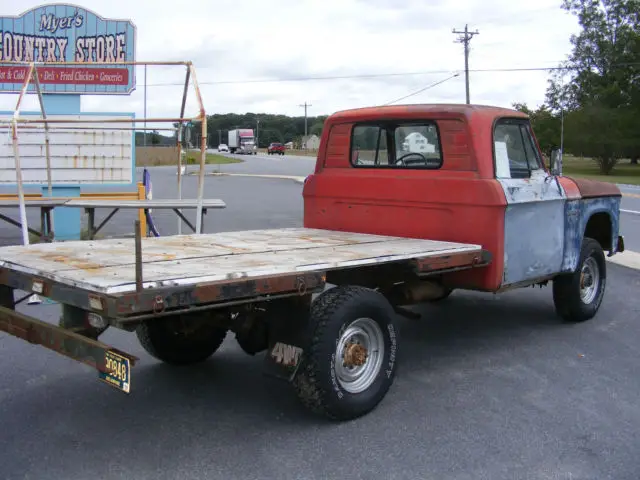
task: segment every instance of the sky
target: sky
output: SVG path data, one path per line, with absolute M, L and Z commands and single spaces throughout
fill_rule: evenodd
M 473 72 L 474 69 L 510 69 L 557 66 L 570 52 L 570 34 L 578 32 L 577 19 L 560 8 L 561 0 L 539 0 L 532 2 L 505 0 L 273 0 L 192 0 L 177 8 L 178 2 L 139 0 L 83 0 L 74 3 L 107 18 L 131 19 L 137 28 L 136 58 L 140 61 L 191 60 L 194 64 L 207 114 L 256 112 L 291 115 L 304 115 L 303 103 L 309 103 L 308 115 L 327 115 L 340 110 L 388 103 L 436 83 L 441 83 L 396 103 L 465 103 L 465 92 L 463 47 L 452 30 L 462 30 L 467 22 L 470 30 L 480 32 L 471 39 L 470 63 L 470 95 L 472 103 L 509 107 L 515 102 L 525 102 L 532 108 L 543 102 L 549 75 L 547 71 Z M 147 117 L 178 116 L 183 87 L 169 84 L 184 82 L 184 67 L 151 67 L 147 69 Z M 130 95 L 108 96 L 83 96 L 82 111 L 134 111 L 137 117 L 144 117 L 144 67 L 137 67 L 137 89 Z M 0 15 L 17 15 L 46 2 L 0 0 Z M 0 109 L 14 110 L 17 94 L 1 94 Z M 190 89 L 187 104 L 187 114 L 198 114 L 194 91 Z M 23 106 L 28 110 L 37 107 L 35 95 L 28 95 Z M 317 77 L 354 77 L 322 80 Z

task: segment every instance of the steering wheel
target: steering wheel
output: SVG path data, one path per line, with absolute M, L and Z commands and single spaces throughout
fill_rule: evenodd
M 397 164 L 399 163 L 404 166 L 408 166 L 404 159 L 407 157 L 413 156 L 417 156 L 423 161 L 425 165 L 428 163 L 428 159 L 421 153 L 417 152 L 410 152 L 408 153 L 403 155 L 397 158 L 395 162 Z

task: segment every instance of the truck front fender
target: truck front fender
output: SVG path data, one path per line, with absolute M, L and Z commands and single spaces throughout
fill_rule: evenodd
M 585 236 L 592 238 L 599 242 L 603 249 L 609 251 L 611 255 L 617 252 L 619 247 L 619 215 L 621 198 L 617 196 L 605 196 L 592 198 L 584 198 L 567 201 L 565 207 L 565 235 L 562 273 L 571 272 L 576 270 L 582 242 Z

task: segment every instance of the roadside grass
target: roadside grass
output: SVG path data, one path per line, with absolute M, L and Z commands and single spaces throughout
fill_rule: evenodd
M 219 154 L 211 153 L 206 153 L 206 164 L 214 164 L 218 165 L 223 164 L 241 163 L 243 160 L 236 158 L 227 157 Z M 167 160 L 156 158 L 148 161 L 136 162 L 136 165 L 140 167 L 153 166 L 177 166 L 177 163 L 175 159 Z M 198 165 L 200 160 L 200 151 L 187 151 L 185 156 L 184 163 L 188 165 Z
M 610 175 L 603 175 L 599 173 L 599 167 L 597 162 L 590 158 L 582 158 L 565 155 L 563 161 L 563 175 L 615 183 L 624 184 L 640 185 L 640 165 L 631 165 L 628 159 L 624 159 L 616 165 Z

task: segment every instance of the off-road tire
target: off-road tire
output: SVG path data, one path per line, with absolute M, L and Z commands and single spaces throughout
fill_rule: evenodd
M 149 320 L 139 325 L 136 330 L 136 334 L 142 347 L 153 357 L 166 363 L 174 365 L 188 365 L 202 362 L 209 358 L 212 354 L 216 352 L 223 342 L 227 334 L 227 330 L 211 324 L 204 323 L 202 328 L 198 330 L 196 334 L 184 335 L 179 332 L 179 325 L 180 316 L 170 316 Z
M 553 298 L 556 311 L 558 315 L 568 322 L 582 322 L 594 318 L 602 302 L 606 286 L 606 262 L 603 250 L 597 241 L 586 236 L 583 241 L 577 267 L 574 273 L 560 275 L 553 280 Z M 594 298 L 585 303 L 580 295 L 582 271 L 584 264 L 590 259 L 594 260 L 598 270 L 598 284 Z
M 323 293 L 312 304 L 310 314 L 308 336 L 302 362 L 293 381 L 294 388 L 302 404 L 313 412 L 331 419 L 344 421 L 362 416 L 373 410 L 385 396 L 393 383 L 397 368 L 397 351 L 398 345 L 397 330 L 394 324 L 395 314 L 392 307 L 383 295 L 373 290 L 356 286 L 337 286 Z M 366 390 L 355 394 L 344 389 L 338 381 L 334 366 L 337 345 L 341 335 L 354 320 L 364 317 L 369 318 L 375 321 L 381 329 L 384 343 L 384 352 L 381 365 L 373 381 Z

